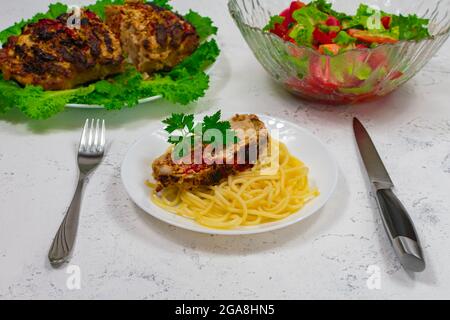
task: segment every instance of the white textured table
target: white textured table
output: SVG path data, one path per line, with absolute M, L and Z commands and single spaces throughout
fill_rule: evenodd
M 139 299 L 194 298 L 308 298 L 388 298 L 450 298 L 450 137 L 450 43 L 409 83 L 387 98 L 358 106 L 329 107 L 312 105 L 292 97 L 274 84 L 252 55 L 228 14 L 225 1 L 197 0 L 174 1 L 181 12 L 191 7 L 213 18 L 220 28 L 219 39 L 223 54 L 212 75 L 212 87 L 205 98 L 187 108 L 156 102 L 120 112 L 69 110 L 47 121 L 28 121 L 16 111 L 0 118 L 0 299 L 31 298 L 135 298 Z M 341 176 L 336 194 L 319 214 L 304 222 L 279 231 L 254 236 L 228 237 L 202 235 L 171 227 L 150 217 L 131 202 L 121 184 L 120 165 L 128 147 L 146 131 L 147 125 L 175 111 L 214 111 L 220 108 L 228 111 L 264 113 L 292 120 L 314 133 L 326 143 L 339 162 Z M 380 222 L 374 199 L 369 195 L 365 177 L 362 173 L 351 127 L 351 118 L 356 115 L 366 124 L 382 155 L 397 187 L 397 193 L 409 210 L 421 236 L 428 264 L 426 272 L 411 277 L 401 268 L 392 251 Z M 77 268 L 56 270 L 51 268 L 46 257 L 49 246 L 72 196 L 76 177 L 75 152 L 82 124 L 87 116 L 105 118 L 108 125 L 108 137 L 112 143 L 107 157 L 91 179 L 84 198 L 77 244 L 72 262 L 81 272 L 81 289 L 75 290 L 66 282 Z M 0 29 L 45 8 L 47 1 L 18 0 L 1 2 Z M 380 287 L 369 289 L 366 281 L 377 267 L 380 271 Z

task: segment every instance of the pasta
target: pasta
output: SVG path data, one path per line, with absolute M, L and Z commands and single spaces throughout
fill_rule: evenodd
M 308 168 L 299 160 L 289 153 L 288 149 L 284 144 L 272 140 L 271 144 L 276 144 L 277 153 L 273 152 L 270 161 L 259 161 L 250 169 L 233 176 L 229 176 L 227 180 L 215 186 L 205 186 L 190 190 L 183 189 L 178 186 L 171 186 L 159 192 L 155 192 L 155 184 L 146 182 L 149 187 L 153 189 L 151 193 L 151 199 L 158 206 L 168 211 L 194 220 L 200 224 L 210 228 L 231 229 L 242 226 L 252 226 L 283 219 L 303 208 L 305 204 L 320 194 L 317 188 L 311 188 L 308 178 Z M 270 174 L 265 171 L 273 162 L 276 157 L 278 161 L 276 170 Z

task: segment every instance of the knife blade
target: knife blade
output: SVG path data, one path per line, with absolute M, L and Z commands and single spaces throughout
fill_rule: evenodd
M 353 127 L 356 140 L 360 154 L 368 175 L 371 184 L 375 191 L 377 201 L 384 226 L 395 252 L 404 268 L 414 272 L 422 272 L 425 268 L 425 262 L 419 239 L 413 223 L 405 208 L 393 192 L 392 189 L 394 185 L 367 131 L 358 119 L 354 117 L 353 122 Z

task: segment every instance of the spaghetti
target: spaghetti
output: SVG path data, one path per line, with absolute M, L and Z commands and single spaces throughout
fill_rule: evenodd
M 271 175 L 264 172 L 270 162 L 259 161 L 253 168 L 229 177 L 224 182 L 214 186 L 204 186 L 189 190 L 184 189 L 179 186 L 170 186 L 157 193 L 154 184 L 149 182 L 145 183 L 153 190 L 151 194 L 152 201 L 160 207 L 168 211 L 194 220 L 200 224 L 211 228 L 226 229 L 231 229 L 241 226 L 252 226 L 283 219 L 302 209 L 304 205 L 320 194 L 316 188 L 311 187 L 308 178 L 308 168 L 298 159 L 292 155 L 284 144 L 272 140 L 272 144 L 276 143 L 278 166 Z

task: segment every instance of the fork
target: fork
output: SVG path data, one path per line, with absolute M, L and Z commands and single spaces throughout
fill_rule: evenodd
M 103 157 L 105 149 L 105 122 L 103 119 L 100 126 L 100 121 L 98 118 L 96 121 L 87 119 L 85 123 L 81 137 L 77 158 L 79 170 L 79 178 L 75 193 L 71 203 L 61 224 L 55 236 L 49 252 L 48 257 L 52 266 L 58 267 L 68 260 L 74 246 L 78 225 L 80 210 L 82 193 L 87 176 L 93 171 L 101 161 Z

